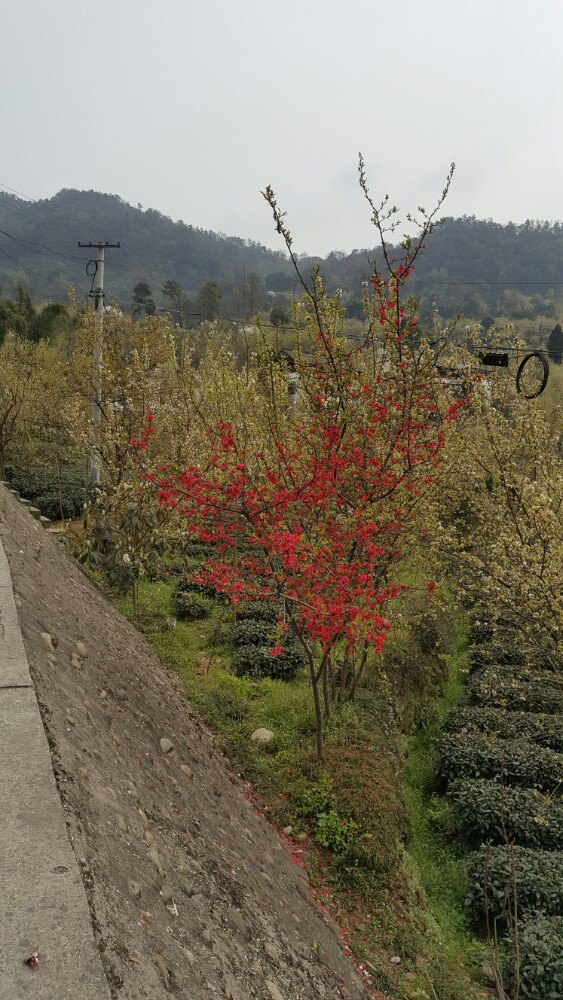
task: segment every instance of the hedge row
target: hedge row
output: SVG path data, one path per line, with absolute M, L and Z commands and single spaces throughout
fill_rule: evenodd
M 549 749 L 543 748 L 523 740 L 504 740 L 491 736 L 473 733 L 469 734 L 448 734 L 439 744 L 438 777 L 445 782 L 461 778 L 498 778 L 510 785 L 519 785 L 546 790 L 551 790 L 563 781 L 563 755 Z
M 563 996 L 563 917 L 538 914 L 527 919 L 520 928 L 519 937 L 519 954 L 520 1000 L 560 1000 Z
M 454 710 L 447 719 L 446 728 L 452 733 L 487 733 L 503 739 L 522 739 L 563 753 L 563 715 L 515 711 L 507 712 L 499 708 L 467 707 Z
M 552 915 L 563 914 L 563 853 L 535 850 L 518 846 L 509 849 L 506 845 L 482 847 L 468 858 L 468 894 L 466 903 L 477 923 L 483 924 L 485 920 L 485 901 L 490 920 L 497 919 L 504 920 L 512 912 L 516 898 L 519 916 L 526 911 L 541 911 Z
M 475 672 L 468 682 L 467 690 L 470 701 L 490 707 L 548 713 L 563 713 L 563 677 L 555 673 L 518 667 L 509 667 L 495 664 L 484 667 Z
M 274 645 L 243 645 L 238 648 L 233 659 L 233 668 L 237 676 L 250 676 L 258 678 L 268 677 L 275 679 L 289 680 L 304 666 L 304 653 L 294 640 L 285 639 L 282 653 L 274 656 L 271 651 Z
M 6 476 L 12 487 L 20 492 L 22 496 L 31 501 L 46 516 L 54 520 L 61 519 L 61 512 L 64 518 L 76 518 L 81 515 L 86 498 L 85 475 L 82 469 L 72 466 L 62 466 L 59 475 L 56 470 L 41 466 L 30 466 L 23 468 L 8 466 L 6 470 Z
M 488 840 L 495 842 L 515 841 L 524 846 L 544 848 L 548 850 L 563 850 L 563 799 L 560 793 L 551 797 L 533 789 L 506 787 L 495 781 L 482 779 L 453 781 L 449 787 L 449 796 L 452 801 L 457 829 L 471 843 L 477 845 Z

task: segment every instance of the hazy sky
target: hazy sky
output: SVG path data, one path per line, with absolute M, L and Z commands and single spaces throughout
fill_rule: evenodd
M 0 46 L 0 182 L 37 198 L 53 195 L 62 187 L 102 190 L 198 226 L 250 238 L 281 248 L 260 190 L 271 182 L 288 214 L 297 252 L 323 253 L 373 245 L 375 240 L 357 182 L 357 151 L 364 152 L 373 194 L 389 196 L 402 207 L 431 206 L 452 159 L 458 166 L 445 214 L 472 214 L 501 221 L 563 218 L 563 0 L 302 0 L 49 0 L 0 0 L 1 37 Z

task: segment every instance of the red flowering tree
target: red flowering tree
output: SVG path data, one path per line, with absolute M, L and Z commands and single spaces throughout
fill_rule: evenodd
M 286 360 L 267 353 L 256 362 L 259 370 L 251 406 L 242 406 L 231 418 L 208 423 L 197 462 L 186 468 L 143 472 L 156 485 L 160 504 L 178 511 L 189 534 L 214 546 L 215 556 L 204 565 L 198 578 L 230 597 L 232 603 L 257 599 L 276 601 L 280 607 L 278 639 L 272 651 L 279 654 L 289 629 L 298 638 L 306 654 L 315 708 L 317 752 L 323 756 L 323 727 L 335 697 L 352 697 L 371 651 L 379 652 L 389 631 L 388 605 L 404 588 L 395 568 L 408 549 L 429 493 L 435 488 L 448 427 L 454 420 L 461 404 L 442 386 L 436 374 L 437 347 L 419 341 L 415 303 L 405 298 L 402 290 L 434 221 L 428 217 L 416 242 L 405 241 L 399 261 L 392 258 L 383 239 L 384 278 L 375 267 L 370 289 L 366 294 L 366 337 L 352 346 L 341 331 L 339 302 L 328 298 L 317 273 L 303 285 L 309 305 L 307 329 L 301 333 L 291 363 L 296 394 L 281 399 L 274 386 L 287 383 Z M 291 254 L 291 238 L 270 188 L 265 194 Z M 144 449 L 152 436 L 155 420 L 150 416 L 140 448 Z M 376 226 L 385 234 L 385 217 L 374 208 Z

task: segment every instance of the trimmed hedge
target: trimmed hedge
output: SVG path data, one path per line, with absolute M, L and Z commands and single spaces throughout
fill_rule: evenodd
M 466 781 L 460 780 L 450 783 L 448 794 L 452 802 L 457 830 L 474 844 L 489 840 L 496 842 L 515 841 L 524 846 L 544 848 L 550 850 L 563 850 L 563 799 L 561 794 L 548 796 L 535 789 L 505 787 L 496 781 L 480 779 Z
M 448 717 L 446 727 L 451 733 L 488 733 L 502 739 L 522 739 L 563 753 L 563 715 L 514 711 L 507 712 L 497 708 L 488 708 L 477 706 L 454 710 Z
M 501 778 L 508 785 L 522 785 L 550 791 L 563 781 L 563 756 L 552 750 L 540 747 L 525 740 L 504 740 L 481 734 L 457 734 L 445 735 L 439 746 L 438 776 L 444 783 L 459 778 Z
M 563 713 L 563 677 L 552 671 L 545 671 L 529 668 L 494 664 L 482 668 L 475 672 L 469 681 L 467 687 L 468 696 L 471 702 L 497 708 L 524 710 L 533 712 L 556 713 Z
M 560 1000 L 563 996 L 563 917 L 538 914 L 527 919 L 520 928 L 519 938 L 520 974 L 520 1000 Z
M 237 606 L 237 617 L 238 621 L 246 621 L 250 619 L 256 619 L 269 622 L 276 623 L 282 614 L 282 610 L 280 604 L 275 601 L 251 601 Z
M 477 924 L 482 925 L 485 919 L 485 884 L 489 919 L 503 919 L 514 909 L 514 891 L 510 853 L 506 845 L 482 847 L 468 858 L 468 894 L 466 902 Z M 563 853 L 535 850 L 518 846 L 513 847 L 515 893 L 520 917 L 524 911 L 541 911 L 551 915 L 563 914 Z
M 174 594 L 184 593 L 197 594 L 204 597 L 208 597 L 213 599 L 225 597 L 217 591 L 214 587 L 208 584 L 195 583 L 191 576 L 183 576 L 178 581 L 175 588 Z
M 62 466 L 60 472 L 60 483 L 56 470 L 41 466 L 30 466 L 23 469 L 7 465 L 6 476 L 11 486 L 38 508 L 42 514 L 54 520 L 61 519 L 61 502 L 63 517 L 68 519 L 80 517 L 87 497 L 86 492 L 84 471 L 74 466 Z
M 211 610 L 211 604 L 209 599 L 197 593 L 188 593 L 181 591 L 177 591 L 174 596 L 173 602 L 176 618 L 181 621 L 201 620 L 208 617 Z
M 233 659 L 233 668 L 237 676 L 251 676 L 257 678 L 266 678 L 286 680 L 291 680 L 304 664 L 304 656 L 300 647 L 294 642 L 286 642 L 283 651 L 279 656 L 272 656 L 270 645 L 245 645 L 238 648 Z
M 232 642 L 235 647 L 250 645 L 264 645 L 269 643 L 273 646 L 276 634 L 276 628 L 274 623 L 258 619 L 247 619 L 232 626 L 231 631 Z

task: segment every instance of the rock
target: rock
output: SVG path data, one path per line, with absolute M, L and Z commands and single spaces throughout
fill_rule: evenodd
M 143 825 L 143 826 L 147 827 L 149 822 L 147 817 L 143 809 L 139 808 L 138 811 L 139 816 Z
M 271 960 L 275 961 L 279 961 L 280 957 L 279 951 L 274 944 L 270 942 L 266 942 L 264 945 L 264 952 Z
M 266 985 L 269 991 L 272 1000 L 284 1000 L 282 995 L 275 983 L 270 980 L 266 980 Z
M 152 862 L 156 868 L 160 876 L 164 878 L 165 872 L 161 862 L 156 845 L 153 844 L 149 849 L 149 857 Z
M 146 829 L 144 833 L 144 838 L 146 842 L 149 847 L 153 845 L 155 843 L 155 839 L 152 833 L 147 829 Z
M 128 884 L 131 895 L 135 898 L 139 898 L 141 895 L 141 888 L 139 884 L 135 880 L 131 880 Z
M 213 936 L 211 932 L 208 928 L 204 928 L 201 934 L 202 939 L 210 948 L 213 943 Z
M 250 932 L 239 910 L 234 907 L 228 907 L 226 913 L 228 921 L 237 933 L 245 940 L 250 940 Z
M 170 981 L 169 972 L 165 961 L 163 957 L 158 953 L 155 957 L 155 961 L 166 988 L 169 989 L 170 985 Z
M 307 834 L 303 832 L 300 832 L 297 836 L 297 841 L 301 843 L 305 842 L 307 839 Z
M 76 669 L 80 669 L 82 666 L 82 661 L 77 653 L 73 652 L 70 656 L 71 665 Z
M 286 836 L 290 836 L 292 832 L 292 826 L 288 826 L 284 827 L 282 833 Z
M 192 778 L 193 776 L 193 772 L 191 768 L 187 765 L 183 764 L 181 766 L 181 771 L 187 776 L 185 777 Z
M 54 653 L 54 648 L 52 640 L 52 636 L 46 632 L 41 632 L 41 638 L 46 647 L 50 650 L 50 652 Z
M 396 965 L 400 964 L 401 960 L 399 956 L 392 956 L 390 960 L 392 965 Z
M 81 641 L 76 642 L 76 650 L 79 656 L 84 659 L 88 656 L 86 645 Z
M 161 890 L 161 895 L 165 904 L 168 905 L 173 902 L 174 898 L 173 892 L 169 886 L 163 886 Z
M 267 746 L 274 740 L 275 734 L 270 730 L 263 728 L 259 728 L 252 733 L 250 738 L 253 743 L 258 746 Z
M 481 970 L 484 977 L 488 982 L 492 984 L 496 984 L 496 978 L 494 970 L 491 964 L 487 962 L 483 962 L 481 966 Z
M 127 825 L 126 821 L 124 817 L 120 815 L 118 818 L 117 824 L 120 831 L 125 832 L 127 832 Z
M 170 752 L 174 749 L 174 745 L 170 739 L 164 737 L 160 739 L 160 745 L 162 752 L 166 754 Z

